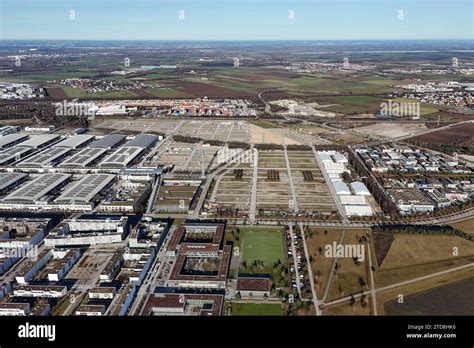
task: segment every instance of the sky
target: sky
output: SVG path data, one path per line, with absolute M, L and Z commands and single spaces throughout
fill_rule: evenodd
M 318 40 L 443 39 L 474 39 L 474 0 L 0 0 L 0 39 L 49 40 Z

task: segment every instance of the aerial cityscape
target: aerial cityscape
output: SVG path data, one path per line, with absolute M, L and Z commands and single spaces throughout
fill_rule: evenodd
M 208 16 L 229 10 L 215 21 L 223 28 L 215 32 L 202 23 L 204 10 L 195 4 L 120 0 L 101 25 L 96 12 L 105 11 L 111 1 L 45 1 L 41 10 L 36 2 L 4 0 L 1 5 L 0 91 L 0 316 L 36 317 L 237 316 L 373 317 L 382 316 L 469 316 L 474 314 L 474 47 L 472 1 L 454 0 L 455 10 L 434 0 L 425 1 L 430 7 L 397 0 L 383 7 L 370 0 L 342 1 L 333 8 L 328 1 L 276 1 L 273 9 L 267 1 L 242 2 L 241 8 L 213 0 L 202 0 L 203 6 L 214 6 Z M 355 17 L 327 35 L 318 27 L 309 24 L 316 7 L 326 16 L 351 12 L 367 21 L 359 7 L 370 7 L 388 26 L 376 34 L 367 23 L 352 33 Z M 154 8 L 164 27 L 142 27 Z M 260 24 L 259 13 L 242 18 L 244 11 L 267 11 Z M 437 27 L 436 17 L 445 16 L 445 31 Z

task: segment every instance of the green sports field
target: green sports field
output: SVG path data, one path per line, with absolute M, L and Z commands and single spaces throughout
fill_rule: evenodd
M 274 264 L 279 260 L 284 264 L 286 264 L 286 260 L 284 250 L 282 230 L 281 228 L 261 228 L 248 227 L 244 228 L 240 228 L 241 238 L 240 237 L 241 245 L 242 258 L 241 260 L 246 262 L 248 267 L 256 260 L 263 261 L 265 269 L 261 271 L 267 271 L 273 269 Z
M 267 303 L 258 304 L 256 303 L 232 303 L 232 315 L 237 316 L 282 316 L 282 308 L 281 304 Z

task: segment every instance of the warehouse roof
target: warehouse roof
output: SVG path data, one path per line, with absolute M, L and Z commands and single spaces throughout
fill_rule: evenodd
M 40 167 L 52 164 L 58 159 L 69 153 L 73 149 L 65 148 L 61 148 L 51 147 L 53 148 L 48 148 L 20 162 L 17 166 L 20 167 Z
M 70 166 L 75 167 L 85 167 L 91 163 L 102 155 L 107 152 L 107 149 L 101 148 L 87 148 L 80 151 L 67 159 L 60 164 L 59 163 L 59 167 L 66 167 Z
M 101 167 L 124 167 L 134 160 L 144 149 L 140 147 L 122 147 L 117 150 L 113 153 L 104 159 L 100 164 Z
M 372 211 L 371 207 L 367 205 L 345 205 L 344 208 L 347 216 L 371 216 L 373 212 Z
M 149 147 L 159 139 L 156 135 L 148 134 L 140 134 L 136 136 L 136 137 L 125 144 L 124 147 L 134 147 L 147 148 Z
M 21 157 L 33 151 L 33 149 L 25 147 L 15 146 L 13 146 L 0 151 L 0 165 L 2 165 L 12 161 L 15 161 Z
M 3 148 L 8 146 L 12 144 L 20 141 L 25 140 L 28 138 L 28 135 L 23 133 L 17 133 L 13 134 L 10 134 L 0 137 L 0 148 Z
M 343 181 L 337 180 L 338 181 L 333 181 L 332 184 L 337 194 L 350 194 L 351 192 L 349 188 Z
M 360 195 L 339 195 L 340 200 L 342 205 L 365 205 L 367 204 L 364 196 Z
M 1 191 L 13 184 L 27 177 L 27 174 L 23 173 L 0 173 L 0 191 Z
M 71 175 L 62 173 L 56 173 L 52 174 L 46 174 L 42 175 L 27 183 L 23 185 L 18 189 L 3 198 L 3 201 L 10 202 L 10 201 L 14 202 L 18 201 L 23 202 L 32 202 L 36 201 L 70 179 Z
M 39 148 L 60 138 L 60 135 L 56 134 L 41 134 L 39 135 L 35 135 L 31 136 L 28 140 L 22 143 L 21 146 L 37 148 Z
M 95 136 L 91 135 L 87 135 L 81 134 L 82 135 L 77 135 L 71 136 L 67 138 L 59 143 L 54 146 L 56 147 L 67 148 L 71 148 L 75 149 L 93 140 Z
M 72 184 L 68 187 L 65 190 L 55 201 L 57 203 L 61 203 L 65 204 L 70 203 L 88 203 L 101 191 L 115 179 L 115 175 L 105 174 L 89 174 L 84 177 L 80 180 Z
M 370 195 L 370 193 L 365 184 L 361 183 L 363 182 L 356 181 L 356 182 L 351 183 L 351 186 L 354 191 L 357 195 Z
M 112 148 L 123 141 L 126 137 L 125 135 L 121 134 L 109 134 L 91 143 L 88 147 L 91 148 Z

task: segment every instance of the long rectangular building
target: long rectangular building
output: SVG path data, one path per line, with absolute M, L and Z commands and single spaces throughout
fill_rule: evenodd
M 71 178 L 71 174 L 59 173 L 52 174 L 44 174 L 25 184 L 5 197 L 4 197 L 2 201 L 8 203 L 34 203 L 40 200 L 41 198 L 62 186 Z
M 41 168 L 53 165 L 59 161 L 67 155 L 73 150 L 69 148 L 59 148 L 53 147 L 47 149 L 24 160 L 17 164 L 17 167 L 22 168 Z
M 89 143 L 94 139 L 94 135 L 87 135 L 83 134 L 81 135 L 74 135 L 69 137 L 55 145 L 55 147 L 67 148 L 76 149 Z
M 13 146 L 2 150 L 0 150 L 0 165 L 7 165 L 14 162 L 18 161 L 28 155 L 34 151 L 34 149 L 26 147 L 17 146 Z
M 41 148 L 46 147 L 46 146 L 51 144 L 60 139 L 60 135 L 58 134 L 42 134 L 38 135 L 34 135 L 30 137 L 27 141 L 21 143 L 21 146 L 35 148 Z
M 16 134 L 11 134 L 3 136 L 0 139 L 0 149 L 3 149 L 12 146 L 28 139 L 28 135 L 23 133 L 14 133 Z
M 108 151 L 104 148 L 87 148 L 83 149 L 77 153 L 63 161 L 57 166 L 64 168 L 70 167 L 71 168 L 83 168 L 88 166 L 92 164 Z
M 88 147 L 91 148 L 98 148 L 111 149 L 123 142 L 126 138 L 126 136 L 122 134 L 110 134 L 101 138 L 90 143 Z
M 74 204 L 89 203 L 106 187 L 112 183 L 115 179 L 115 175 L 109 174 L 89 174 L 84 177 L 80 180 L 73 184 L 64 191 L 59 197 L 55 199 L 55 202 L 59 204 Z
M 121 147 L 103 160 L 99 165 L 100 167 L 105 168 L 121 168 L 125 167 L 130 164 L 136 159 L 144 152 L 144 148 L 140 147 Z
M 140 134 L 125 144 L 124 147 L 131 147 L 148 148 L 154 144 L 158 139 L 159 138 L 155 135 L 149 134 Z
M 25 180 L 28 175 L 24 173 L 0 173 L 0 194 L 1 194 L 10 190 L 18 185 L 23 181 Z

